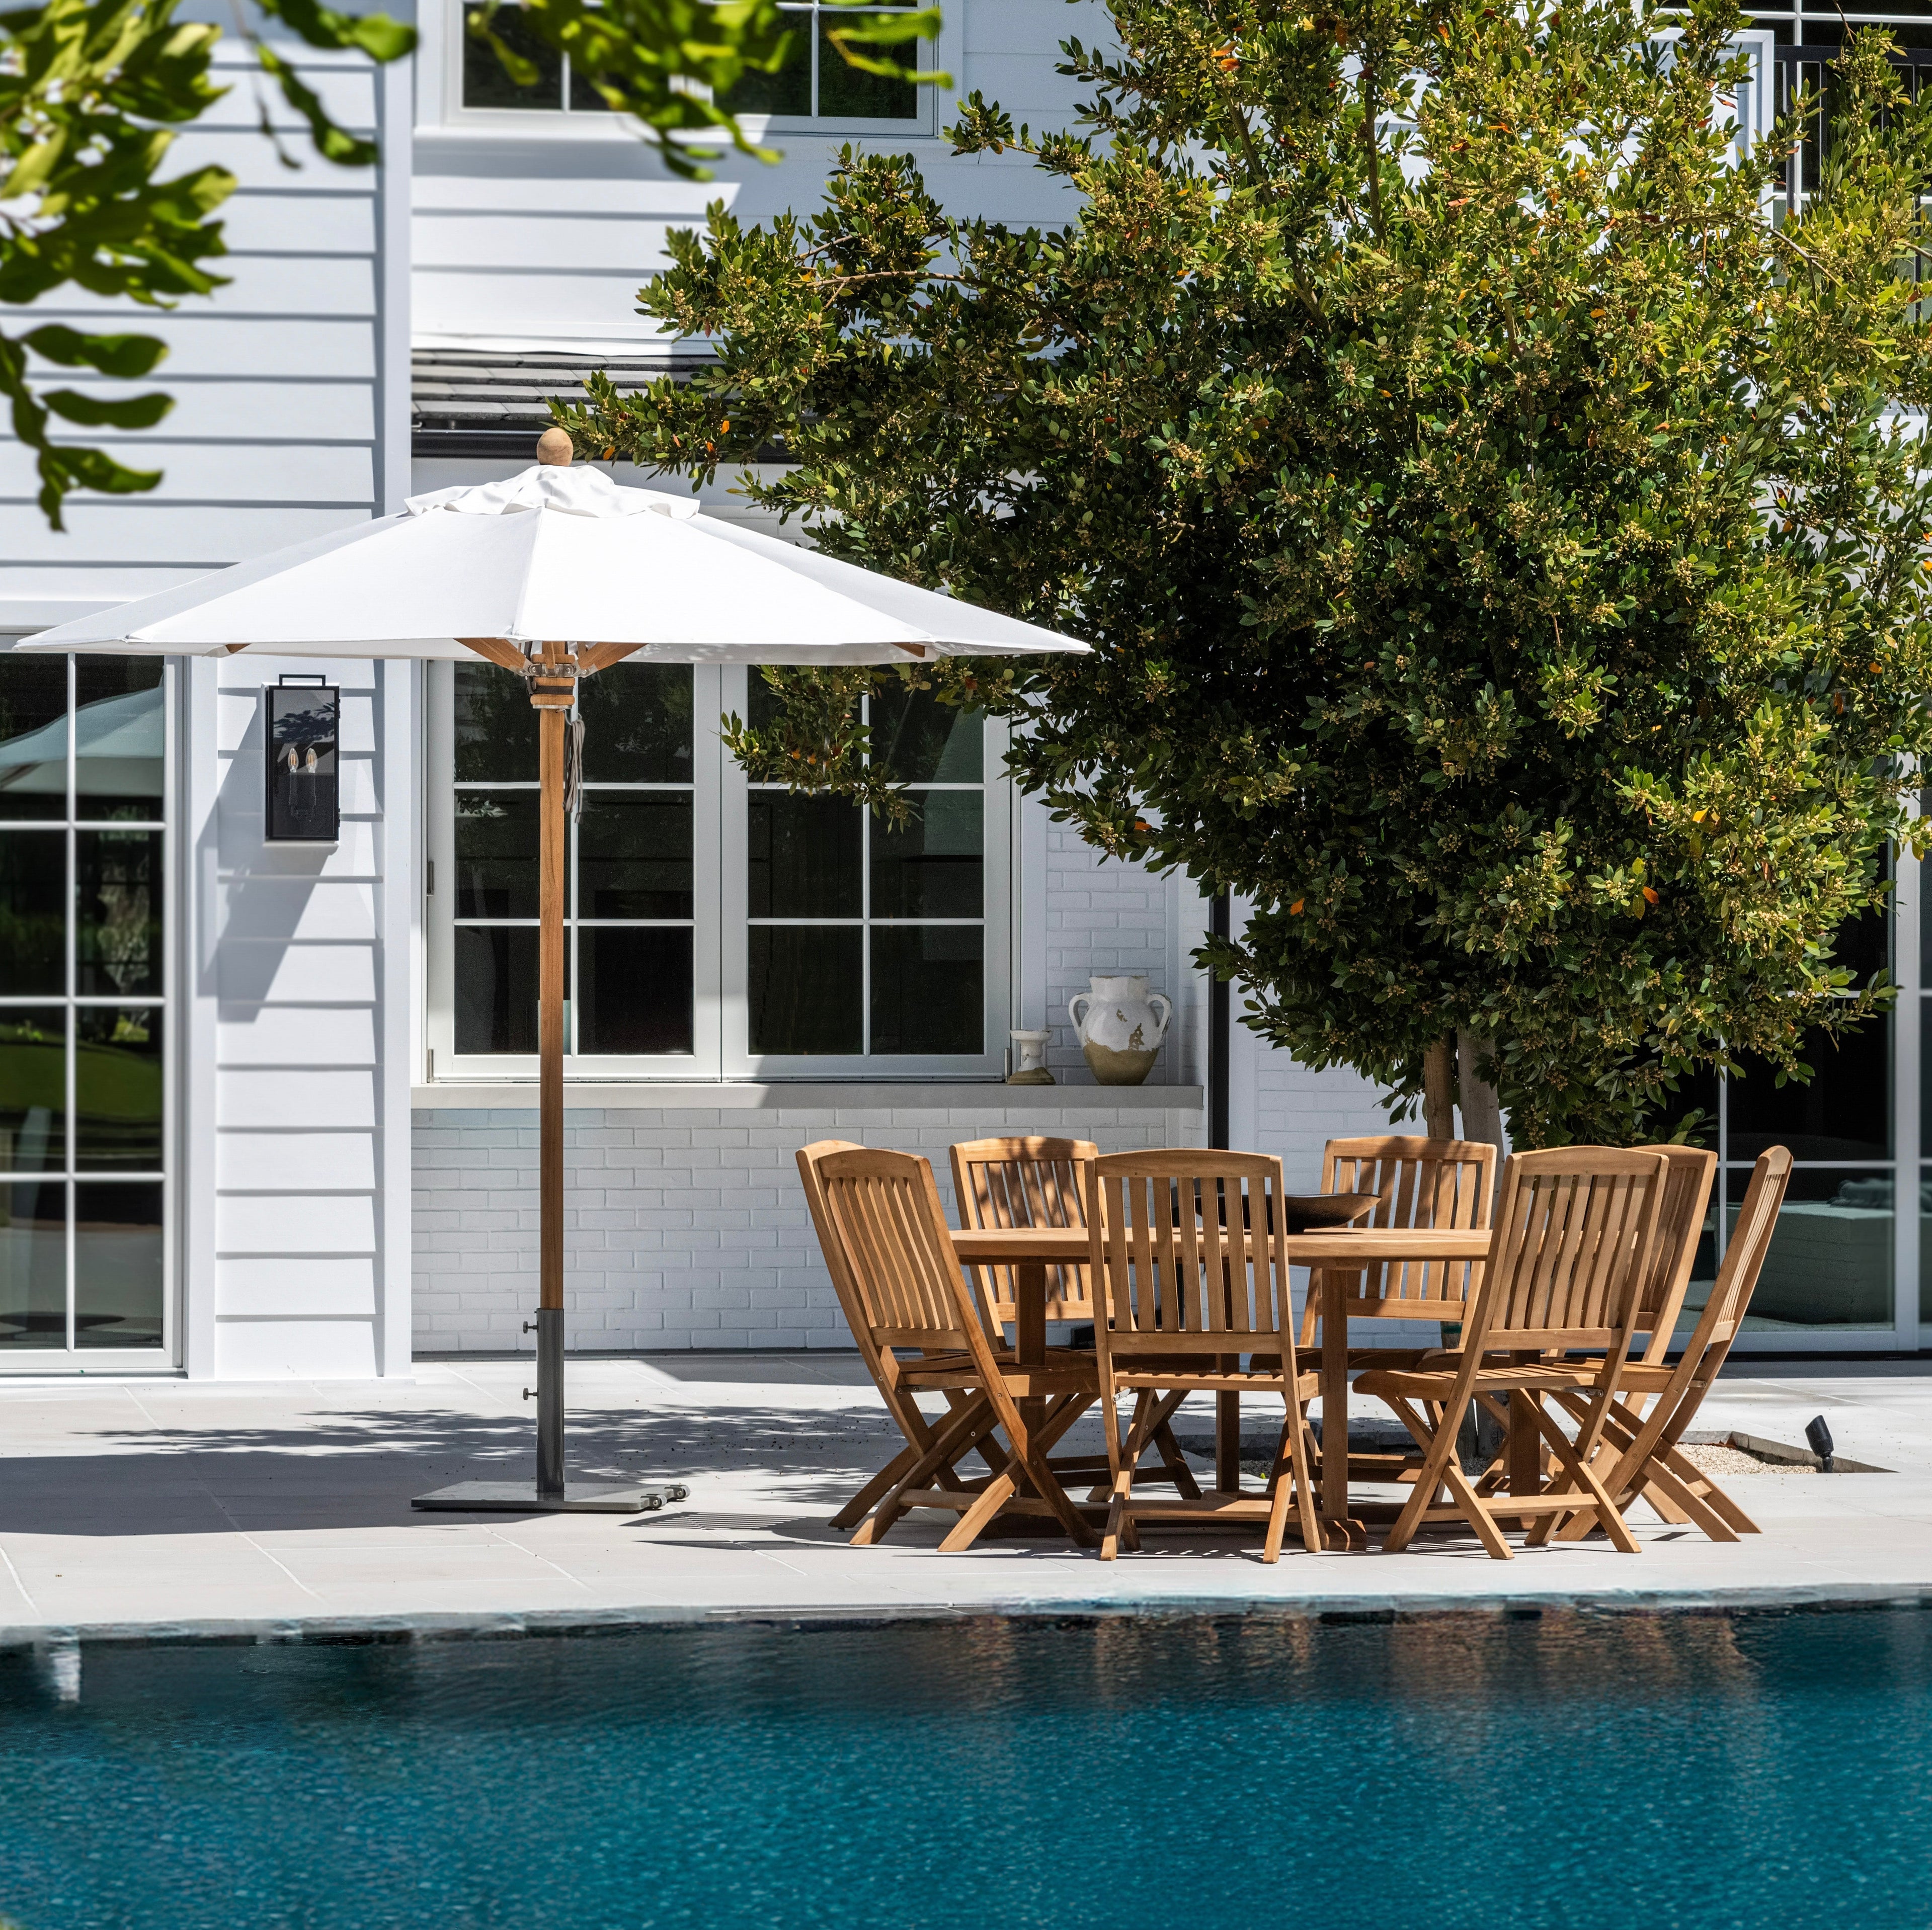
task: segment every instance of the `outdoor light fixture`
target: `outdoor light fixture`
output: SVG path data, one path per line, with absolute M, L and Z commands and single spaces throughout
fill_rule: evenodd
M 335 844 L 339 839 L 340 807 L 338 763 L 340 691 L 318 676 L 286 673 L 276 686 L 265 687 L 266 769 L 265 838 L 272 842 Z
M 1806 1425 L 1805 1434 L 1808 1443 L 1820 1458 L 1822 1472 L 1833 1472 L 1834 1442 L 1828 1425 L 1822 1414 L 1815 1417 Z

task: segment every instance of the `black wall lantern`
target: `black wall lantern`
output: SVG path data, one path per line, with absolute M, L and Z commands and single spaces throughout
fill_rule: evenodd
M 338 841 L 340 812 L 338 763 L 340 691 L 318 677 L 284 675 L 276 686 L 265 687 L 266 748 L 266 838 L 269 841 L 334 844 Z

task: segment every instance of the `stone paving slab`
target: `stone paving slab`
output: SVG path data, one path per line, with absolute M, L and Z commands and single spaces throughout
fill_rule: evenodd
M 413 1383 L 212 1384 L 156 1380 L 0 1384 L 0 1643 L 210 1636 L 290 1640 L 349 1631 L 496 1634 L 674 1620 L 806 1616 L 1227 1612 L 1377 1615 L 1568 1606 L 1636 1610 L 1932 1600 L 1932 1362 L 1735 1362 L 1699 1422 L 1798 1443 L 1812 1414 L 1825 1413 L 1842 1453 L 1894 1471 L 1864 1476 L 1771 1470 L 1737 1479 L 1732 1490 L 1766 1532 L 1724 1545 L 1636 1511 L 1640 1557 L 1621 1557 L 1600 1539 L 1489 1560 L 1471 1539 L 1434 1538 L 1404 1554 L 1309 1555 L 1292 1545 L 1269 1568 L 1252 1534 L 1149 1535 L 1146 1552 L 1107 1564 L 1053 1536 L 988 1541 L 963 1556 L 939 1555 L 940 1519 L 912 1516 L 877 1548 L 853 1549 L 825 1521 L 894 1448 L 896 1439 L 856 1358 L 740 1355 L 573 1361 L 569 1368 L 572 1470 L 588 1478 L 668 1476 L 689 1486 L 688 1503 L 646 1516 L 454 1516 L 415 1512 L 410 1496 L 460 1479 L 529 1477 L 533 1424 L 525 1360 L 421 1362 Z M 1209 1431 L 1205 1406 L 1180 1431 Z

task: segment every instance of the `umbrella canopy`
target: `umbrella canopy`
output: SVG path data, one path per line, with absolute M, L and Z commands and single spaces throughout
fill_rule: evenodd
M 1003 656 L 1088 649 L 1070 639 L 716 520 L 700 517 L 690 499 L 616 486 L 598 472 L 571 469 L 568 439 L 553 430 L 538 442 L 539 464 L 505 481 L 410 498 L 403 513 L 332 534 L 41 633 L 17 649 L 158 655 L 255 651 L 282 657 L 487 659 L 524 677 L 538 717 L 540 786 L 538 1409 L 536 1484 L 462 1483 L 416 1500 L 434 1508 L 632 1508 L 657 1504 L 634 1490 L 567 1490 L 565 1476 L 562 1024 L 566 720 L 582 679 L 620 661 L 862 666 L 956 654 Z
M 538 465 L 506 481 L 412 497 L 403 512 L 299 544 L 40 634 L 22 649 L 164 655 L 255 650 L 279 655 L 465 659 L 472 654 L 462 639 L 496 639 L 521 646 L 559 639 L 624 646 L 635 661 L 857 665 L 951 654 L 1009 655 L 1085 649 L 1070 639 L 698 513 L 690 499 L 616 485 L 596 470 Z

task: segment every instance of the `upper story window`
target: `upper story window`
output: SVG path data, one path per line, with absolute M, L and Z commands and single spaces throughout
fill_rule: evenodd
M 585 684 L 585 784 L 581 814 L 570 831 L 565 1043 L 569 1075 L 580 1078 L 996 1077 L 1002 1068 L 1009 993 L 1010 788 L 998 779 L 1000 727 L 896 688 L 870 702 L 873 739 L 910 783 L 917 815 L 893 829 L 854 805 L 748 784 L 718 744 L 716 720 L 727 709 L 758 716 L 770 693 L 756 672 L 707 667 L 619 665 Z M 536 1048 L 538 845 L 536 736 L 521 681 L 493 666 L 439 665 L 433 682 L 429 1038 L 438 1078 L 534 1077 Z
M 829 36 L 847 10 L 821 6 L 814 0 L 783 7 L 795 28 L 787 62 L 781 73 L 748 74 L 732 91 L 727 103 L 735 113 L 783 121 L 828 121 L 858 129 L 917 129 L 929 106 L 915 85 L 862 72 L 846 62 Z M 518 85 L 505 71 L 494 49 L 466 31 L 468 22 L 482 10 L 466 6 L 463 13 L 460 100 L 464 109 L 607 114 L 610 109 L 596 88 L 573 71 L 572 64 L 529 31 L 512 6 L 499 8 L 492 25 L 496 34 L 538 69 L 538 80 L 527 87 Z M 914 0 L 877 0 L 882 9 L 912 4 Z
M 784 7 L 796 28 L 787 64 L 777 74 L 748 73 L 731 90 L 724 103 L 736 114 L 794 119 L 916 123 L 922 118 L 920 91 L 914 84 L 864 73 L 847 62 L 830 37 L 843 14 L 849 22 L 850 9 L 823 6 L 814 1 Z M 879 0 L 882 8 L 912 4 L 915 0 Z

